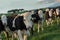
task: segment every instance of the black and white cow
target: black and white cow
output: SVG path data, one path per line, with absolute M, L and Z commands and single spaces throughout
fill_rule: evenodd
M 60 13 L 60 12 L 59 8 L 56 8 L 56 12 L 55 15 L 56 13 L 57 24 L 59 23 Z
M 8 40 L 7 37 L 6 32 L 7 34 L 6 29 L 7 23 L 7 19 L 6 15 L 1 15 L 0 24 L 0 32 L 4 32 L 6 39 L 7 40 Z
M 31 14 L 32 16 L 31 12 L 26 12 L 22 14 L 18 14 L 14 19 L 13 22 L 13 27 L 15 27 L 17 31 L 19 38 L 19 40 L 27 40 L 27 35 L 30 35 L 29 30 L 31 28 L 32 28 L 33 23 L 31 19 L 32 19 Z M 24 37 L 22 37 L 22 34 L 24 34 Z
M 47 25 L 52 24 L 54 15 L 54 10 L 52 9 L 46 9 L 45 15 L 46 19 L 46 21 Z
M 5 31 L 4 26 L 0 18 L 0 33 L 3 31 Z
M 0 18 L 0 40 L 2 40 L 2 39 L 1 35 L 3 31 L 5 34 L 5 28 Z M 5 36 L 6 38 L 6 35 Z
M 54 17 L 53 13 L 54 13 L 53 9 L 50 9 L 49 14 L 49 23 L 52 24 L 53 22 L 53 17 Z
M 15 28 L 12 27 L 13 21 L 13 20 L 16 15 L 14 17 L 13 13 L 11 16 L 2 15 L 0 21 L 0 27 L 1 29 L 0 30 L 3 31 L 6 37 L 6 40 L 8 40 L 8 35 L 7 34 L 9 33 L 6 33 L 11 31 L 12 34 L 12 30 L 14 33 L 15 29 Z
M 40 24 L 43 24 L 43 14 L 42 10 L 38 10 L 37 14 L 36 12 L 35 14 L 33 10 L 32 13 L 32 17 L 33 23 L 39 24 L 38 25 L 38 33 L 40 28 L 42 28 L 42 32 L 43 31 L 43 27 L 40 27 Z
M 25 36 L 26 35 L 27 35 L 31 34 L 29 33 L 29 29 L 33 27 L 32 26 L 33 23 L 31 19 L 31 13 L 30 12 L 26 12 L 26 13 L 20 15 L 20 14 L 17 15 L 13 14 L 10 16 L 2 15 L 1 18 L 1 22 L 0 22 L 2 25 L 1 26 L 1 30 L 3 30 L 6 28 L 8 29 L 5 31 L 12 32 L 10 33 L 14 36 L 12 36 L 12 40 L 13 40 L 13 37 L 16 37 L 16 33 L 15 35 L 16 31 L 19 37 L 19 39 L 17 40 L 27 40 L 26 37 L 28 36 Z M 24 38 L 22 38 L 22 34 L 25 34 L 25 35 L 24 36 Z M 14 20 L 15 20 L 15 21 L 14 22 Z M 5 27 L 4 28 L 4 26 L 5 26 Z M 3 26 L 3 29 L 2 28 Z
M 45 12 L 45 17 L 47 25 L 49 24 L 48 19 L 49 21 L 49 9 L 46 9 Z

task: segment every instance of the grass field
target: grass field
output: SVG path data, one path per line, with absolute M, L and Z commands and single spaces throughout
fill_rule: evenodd
M 44 30 L 39 32 L 38 34 L 37 29 L 37 24 L 34 24 L 34 29 L 35 27 L 34 34 L 28 37 L 28 40 L 60 40 L 60 18 L 57 25 L 57 23 L 56 18 L 53 23 L 51 25 L 47 26 L 46 27 L 46 23 L 45 21 L 43 25 L 44 29 Z M 3 38 L 5 38 L 3 32 L 2 34 L 2 40 L 6 40 Z M 10 38 L 9 38 L 10 40 L 12 39 Z M 16 40 L 16 39 L 15 38 L 15 40 Z
M 36 29 L 35 30 L 34 35 L 29 37 L 28 36 L 28 40 L 60 40 L 60 18 L 58 23 L 58 25 L 56 20 L 55 19 L 52 25 L 46 26 L 46 23 L 44 23 L 44 31 L 40 31 L 40 33 L 37 33 Z M 38 25 L 33 26 L 36 28 L 36 27 Z

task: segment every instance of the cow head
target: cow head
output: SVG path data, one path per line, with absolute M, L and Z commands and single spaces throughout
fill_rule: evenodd
M 33 22 L 38 23 L 38 22 L 42 17 L 43 19 L 43 14 L 42 10 L 39 10 L 38 13 L 36 13 L 32 12 L 32 18 Z
M 53 9 L 50 9 L 49 14 L 50 17 L 54 16 L 53 15 Z
M 6 15 L 2 15 L 1 18 L 3 25 L 5 25 L 6 27 L 7 23 L 7 16 Z
M 59 14 L 59 8 L 56 8 L 56 12 L 58 16 Z
M 25 17 L 23 18 L 24 20 L 24 22 L 26 26 L 26 28 L 31 28 L 33 24 L 32 20 L 30 19 L 32 19 L 31 14 L 32 16 L 31 12 L 27 12 L 20 15 Z

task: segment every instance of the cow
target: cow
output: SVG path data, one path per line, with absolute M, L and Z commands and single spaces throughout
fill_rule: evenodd
M 46 9 L 45 15 L 46 19 L 47 27 L 48 25 L 53 23 L 54 16 L 54 12 L 55 13 L 53 9 Z
M 4 32 L 5 33 L 4 25 L 3 24 L 0 18 L 0 40 L 2 40 L 1 33 Z
M 58 21 L 60 17 L 60 12 L 59 8 L 56 8 L 56 14 L 55 12 L 57 20 L 57 25 L 58 23 Z
M 56 8 L 56 11 L 57 17 L 60 17 L 59 10 L 60 12 L 59 8 Z
M 7 40 L 8 40 L 6 33 L 8 33 L 6 31 L 7 23 L 7 19 L 6 15 L 1 15 L 0 22 L 0 32 L 2 32 L 3 31 L 5 35 L 6 39 Z
M 45 12 L 45 17 L 47 25 L 49 25 L 49 20 L 48 22 L 49 18 L 49 9 L 46 9 Z
M 33 32 L 33 27 L 32 26 L 33 26 L 33 20 L 35 20 L 34 17 L 38 20 L 37 23 L 38 21 L 43 19 L 42 16 L 40 15 L 43 12 L 39 10 L 39 13 L 37 15 L 36 14 L 33 14 L 31 12 L 26 12 L 22 14 L 15 15 L 13 14 L 11 16 L 7 16 L 7 25 L 9 27 L 9 29 L 8 28 L 9 32 L 11 32 L 12 33 L 12 40 L 13 40 L 13 37 L 16 37 L 17 34 L 19 38 L 18 40 L 27 40 L 27 35 L 30 35 L 29 30 L 32 29 L 32 32 Z M 24 34 L 24 38 L 22 37 L 22 34 Z M 40 17 L 42 18 L 40 19 Z M 36 15 L 36 16 L 35 15 Z
M 54 17 L 53 13 L 54 13 L 53 9 L 50 9 L 49 14 L 49 23 L 52 24 L 53 22 L 53 17 Z
M 31 13 L 30 12 L 26 12 L 26 13 L 20 15 L 20 14 L 17 15 L 13 14 L 10 16 L 3 15 L 3 17 L 1 17 L 2 23 L 5 27 L 6 28 L 8 29 L 5 31 L 11 32 L 12 35 L 12 40 L 13 40 L 13 37 L 16 37 L 16 34 L 18 34 L 19 38 L 18 40 L 23 40 L 22 35 L 24 33 L 24 39 L 25 40 L 27 39 L 25 37 L 28 37 L 26 36 L 25 35 L 31 35 L 29 33 L 29 29 L 32 28 L 32 23 L 33 25 L 31 18 Z M 15 28 L 14 25 L 14 19 L 15 21 Z
M 17 32 L 19 39 L 17 40 L 27 40 L 27 35 L 30 35 L 29 31 L 32 27 L 33 23 L 31 19 L 32 19 L 31 14 L 32 16 L 31 12 L 24 12 L 26 13 L 19 14 L 14 18 L 13 23 L 13 27 L 16 27 L 14 28 L 18 31 Z M 22 34 L 24 34 L 24 36 L 22 38 Z
M 7 16 L 3 14 L 2 16 L 1 14 L 0 22 L 1 26 L 0 24 L 1 28 L 0 26 L 1 30 L 1 33 L 3 31 L 6 37 L 6 40 L 10 40 L 8 38 L 8 32 L 11 32 L 12 34 L 12 30 L 14 33 L 15 28 L 12 27 L 12 22 L 14 18 L 16 15 L 14 13 L 10 16 Z
M 42 10 L 38 10 L 37 14 L 36 12 L 35 14 L 34 11 L 30 11 L 32 12 L 32 17 L 33 23 L 39 24 L 38 25 L 38 32 L 39 34 L 40 24 L 41 22 L 43 25 L 43 14 Z M 43 32 L 43 27 L 42 30 Z
M 40 25 L 40 27 L 42 31 L 45 30 L 43 29 L 43 23 L 44 23 L 44 14 L 43 14 L 43 11 L 41 10 L 38 11 L 38 14 L 40 18 L 40 20 L 38 21 L 38 25 Z M 39 23 L 39 22 L 41 22 Z M 38 32 L 39 32 L 39 31 Z
M 59 18 L 60 16 L 60 12 L 59 8 L 55 8 L 54 10 L 54 14 L 55 18 Z

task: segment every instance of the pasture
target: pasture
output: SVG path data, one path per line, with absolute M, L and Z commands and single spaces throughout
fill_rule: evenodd
M 44 30 L 42 31 L 40 30 L 39 34 L 37 31 L 37 24 L 34 24 L 34 34 L 29 36 L 28 39 L 29 40 L 60 40 L 60 18 L 58 23 L 57 24 L 57 19 L 55 19 L 52 24 L 51 24 L 47 26 L 45 20 L 43 26 Z M 2 35 L 2 40 L 5 40 L 5 37 L 3 32 L 2 34 L 1 37 Z M 9 35 L 8 36 L 9 40 L 11 40 L 11 36 L 10 33 L 8 33 Z M 17 38 L 13 39 L 15 40 L 19 39 Z

